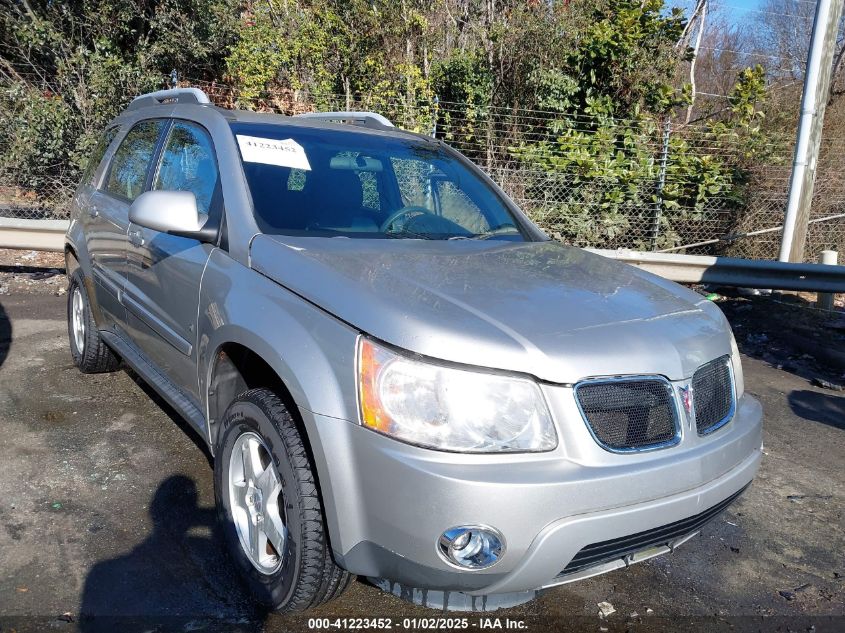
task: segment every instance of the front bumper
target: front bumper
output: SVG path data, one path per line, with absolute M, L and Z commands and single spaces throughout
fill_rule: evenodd
M 761 407 L 747 394 L 740 399 L 734 419 L 714 434 L 702 438 L 689 428 L 678 447 L 633 456 L 594 451 L 595 442 L 572 422 L 562 435 L 561 445 L 551 453 L 511 455 L 465 455 L 418 449 L 372 432 L 355 424 L 302 411 L 316 461 L 333 551 L 338 562 L 352 573 L 394 581 L 406 587 L 454 591 L 477 595 L 524 592 L 568 581 L 560 574 L 581 549 L 589 545 L 645 531 L 703 513 L 744 488 L 753 478 L 761 458 Z M 436 540 L 445 529 L 467 523 L 493 526 L 503 534 L 508 549 L 500 561 L 490 569 L 464 572 L 447 565 L 436 552 Z

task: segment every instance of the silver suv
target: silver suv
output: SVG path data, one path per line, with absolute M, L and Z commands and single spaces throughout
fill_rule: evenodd
M 258 598 L 280 611 L 304 610 L 339 596 L 356 574 L 397 595 L 435 608 L 489 610 L 530 600 L 541 590 L 626 566 L 674 549 L 735 499 L 752 480 L 761 458 L 761 406 L 744 391 L 739 355 L 729 326 L 718 307 L 688 289 L 637 269 L 549 240 L 479 168 L 439 140 L 393 128 L 383 117 L 369 113 L 332 113 L 293 117 L 219 109 L 198 89 L 181 89 L 140 96 L 108 126 L 75 196 L 66 242 L 69 334 L 74 363 L 85 373 L 115 370 L 122 360 L 164 397 L 203 436 L 213 455 L 217 506 L 231 556 Z

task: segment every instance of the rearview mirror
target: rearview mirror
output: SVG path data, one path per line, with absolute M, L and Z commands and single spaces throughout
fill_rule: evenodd
M 369 172 L 379 172 L 383 171 L 383 165 L 380 160 L 367 156 L 358 155 L 356 156 L 343 155 L 332 157 L 330 161 L 330 169 L 351 170 Z
M 195 195 L 189 191 L 164 191 L 158 190 L 144 192 L 132 203 L 129 209 L 129 218 L 132 223 L 154 230 L 174 235 L 205 241 L 213 240 L 214 236 L 205 234 L 217 232 L 205 230 L 208 221 L 208 215 L 198 212 Z

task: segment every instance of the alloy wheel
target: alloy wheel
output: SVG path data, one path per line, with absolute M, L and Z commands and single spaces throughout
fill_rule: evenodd
M 252 564 L 259 572 L 269 575 L 275 573 L 282 566 L 287 534 L 280 497 L 281 493 L 281 481 L 269 450 L 260 436 L 253 432 L 245 432 L 236 439 L 229 461 L 228 474 L 229 501 L 233 519 L 242 548 Z
M 85 335 L 85 322 L 84 303 L 80 287 L 76 286 L 73 292 L 71 310 L 72 331 L 75 345 L 77 350 L 80 355 L 84 353 Z

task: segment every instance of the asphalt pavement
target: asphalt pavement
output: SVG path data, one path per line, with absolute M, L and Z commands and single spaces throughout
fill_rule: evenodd
M 210 460 L 200 441 L 152 391 L 128 372 L 83 376 L 73 367 L 68 349 L 63 295 L 19 293 L 0 296 L 0 630 L 134 631 L 193 630 L 274 631 L 315 628 L 319 617 L 344 629 L 380 624 L 355 618 L 381 618 L 395 629 L 448 628 L 442 623 L 419 620 L 444 614 L 405 603 L 359 580 L 341 599 L 301 618 L 268 614 L 251 602 L 224 553 L 215 526 Z M 762 401 L 765 412 L 765 456 L 758 478 L 736 504 L 675 553 L 599 577 L 552 589 L 530 604 L 484 616 L 470 615 L 466 628 L 495 627 L 497 617 L 500 628 L 611 630 L 746 630 L 845 631 L 845 394 L 813 386 L 807 376 L 777 368 L 773 363 L 745 357 L 745 388 Z M 616 611 L 602 618 L 598 604 L 607 602 Z

